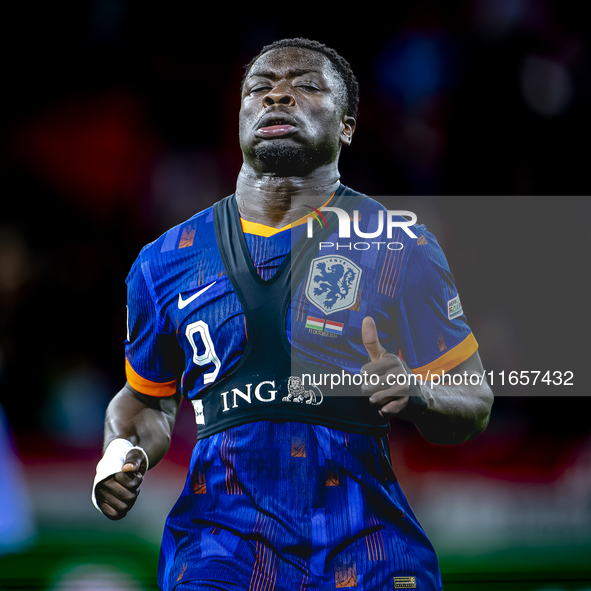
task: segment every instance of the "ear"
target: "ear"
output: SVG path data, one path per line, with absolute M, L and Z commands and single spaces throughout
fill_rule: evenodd
M 343 115 L 341 122 L 341 134 L 340 138 L 342 144 L 347 146 L 351 144 L 353 135 L 356 127 L 356 122 L 355 118 Z

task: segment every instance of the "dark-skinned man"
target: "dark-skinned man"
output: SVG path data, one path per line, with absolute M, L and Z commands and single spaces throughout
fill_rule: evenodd
M 314 41 L 291 38 L 266 47 L 245 69 L 240 114 L 240 143 L 244 158 L 235 193 L 168 232 L 142 250 L 128 277 L 127 383 L 108 406 L 105 433 L 105 453 L 97 468 L 93 497 L 95 504 L 109 519 L 122 519 L 135 503 L 145 472 L 166 454 L 181 394 L 195 406 L 198 437 L 185 487 L 166 522 L 159 567 L 159 586 L 164 589 L 329 589 L 349 587 L 370 590 L 400 588 L 441 589 L 436 555 L 400 489 L 390 463 L 387 433 L 392 416 L 413 421 L 426 439 L 441 444 L 459 443 L 480 435 L 488 422 L 493 396 L 487 384 L 472 385 L 465 379 L 446 386 L 412 380 L 412 376 L 481 374 L 483 368 L 443 253 L 427 229 L 390 215 L 381 204 L 341 185 L 338 163 L 341 147 L 350 145 L 356 126 L 357 84 L 347 62 L 332 50 Z M 341 211 L 354 220 L 361 243 L 340 231 Z M 327 376 L 341 377 L 342 384 L 327 383 Z

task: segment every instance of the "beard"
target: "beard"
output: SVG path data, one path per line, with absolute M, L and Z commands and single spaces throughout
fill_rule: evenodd
M 255 150 L 256 157 L 263 165 L 266 171 L 275 173 L 278 176 L 284 177 L 295 176 L 304 176 L 309 173 L 319 165 L 319 158 L 320 154 L 316 150 L 307 149 L 302 146 L 296 145 L 286 145 L 280 141 L 267 141 L 259 145 Z

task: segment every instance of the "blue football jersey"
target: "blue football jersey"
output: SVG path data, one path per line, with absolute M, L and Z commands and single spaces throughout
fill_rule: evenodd
M 295 289 L 287 318 L 286 333 L 293 351 L 307 361 L 322 365 L 328 372 L 356 374 L 367 361 L 367 353 L 361 339 L 361 325 L 364 317 L 370 315 L 376 322 L 381 343 L 387 350 L 400 355 L 415 373 L 422 375 L 450 370 L 472 355 L 478 347 L 467 323 L 447 261 L 434 236 L 422 226 L 413 226 L 414 239 L 399 228 L 394 228 L 391 238 L 370 239 L 344 240 L 334 235 L 323 244 L 304 279 Z M 212 212 L 211 207 L 169 231 L 141 251 L 128 276 L 128 338 L 126 342 L 127 379 L 138 391 L 154 395 L 171 395 L 180 386 L 185 397 L 190 400 L 198 399 L 203 389 L 233 369 L 239 361 L 247 343 L 247 330 L 240 302 L 225 272 L 217 247 Z M 270 279 L 299 236 L 307 231 L 307 223 L 279 231 L 261 230 L 260 224 L 244 222 L 246 242 L 258 273 L 265 280 Z M 377 227 L 377 216 L 384 206 L 365 198 L 358 207 L 360 231 L 368 234 Z M 354 278 L 342 287 L 331 286 L 330 282 L 339 271 Z
M 207 397 L 216 396 L 222 413 L 239 416 L 251 405 L 277 410 L 277 421 L 268 412 L 262 421 L 252 414 L 199 440 L 193 453 L 186 484 L 165 525 L 159 569 L 159 585 L 165 590 L 197 580 L 222 589 L 331 589 L 349 587 L 371 590 L 399 588 L 441 589 L 436 554 L 403 495 L 390 464 L 387 437 L 353 427 L 335 427 L 321 417 L 290 421 L 280 410 L 299 401 L 301 408 L 322 408 L 322 389 L 290 382 L 288 396 L 276 396 L 269 379 L 223 392 L 215 387 L 240 368 L 249 345 L 249 309 L 245 311 L 224 265 L 217 241 L 212 207 L 172 229 L 142 250 L 128 277 L 128 337 L 126 343 L 127 380 L 137 391 L 156 396 L 169 396 L 179 388 L 195 408 L 198 431 L 211 428 L 204 407 Z M 365 315 L 374 317 L 383 347 L 402 356 L 413 371 L 421 375 L 450 370 L 475 353 L 477 346 L 465 318 L 449 267 L 436 240 L 422 225 L 388 227 L 389 214 L 382 205 L 366 197 L 356 205 L 347 236 L 346 221 L 313 248 L 314 254 L 291 287 L 285 321 L 285 336 L 293 357 L 330 374 L 356 375 L 368 359 L 361 337 L 361 324 Z M 295 244 L 308 240 L 309 227 L 326 222 L 336 211 L 319 212 L 280 230 L 244 221 L 240 227 L 255 274 L 264 285 L 282 273 Z M 265 302 L 259 302 L 257 334 L 265 338 Z M 268 316 L 269 328 L 278 324 Z M 269 315 L 278 307 L 269 305 Z

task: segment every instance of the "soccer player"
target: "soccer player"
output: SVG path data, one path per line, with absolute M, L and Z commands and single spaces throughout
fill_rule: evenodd
M 109 519 L 122 519 L 135 503 L 146 470 L 157 464 L 167 451 L 181 394 L 194 405 L 198 431 L 185 488 L 166 521 L 159 566 L 159 586 L 164 589 L 330 589 L 352 587 L 369 590 L 404 589 L 442 589 L 436 555 L 398 485 L 389 458 L 389 420 L 396 416 L 412 421 L 429 441 L 446 444 L 464 442 L 482 433 L 488 421 L 493 396 L 486 382 L 460 380 L 449 386 L 413 383 L 412 376 L 481 374 L 483 370 L 474 337 L 467 324 L 445 257 L 427 229 L 390 215 L 382 205 L 342 185 L 337 164 L 341 148 L 350 144 L 356 127 L 357 83 L 348 63 L 333 50 L 313 41 L 291 38 L 268 46 L 247 66 L 242 86 L 239 133 L 244 160 L 234 194 L 172 229 L 142 250 L 128 277 L 127 383 L 107 409 L 104 455 L 97 468 L 93 497 L 95 504 Z M 327 374 L 342 379 L 338 387 L 326 381 Z

